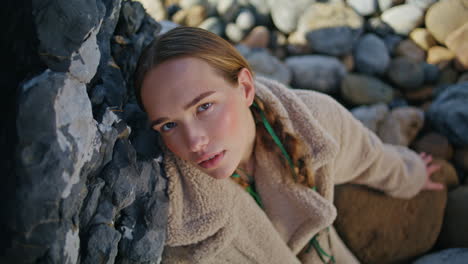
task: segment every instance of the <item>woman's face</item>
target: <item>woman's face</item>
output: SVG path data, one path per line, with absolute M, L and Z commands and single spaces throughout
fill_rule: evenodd
M 229 177 L 240 163 L 247 163 L 251 156 L 255 137 L 255 124 L 249 108 L 253 101 L 255 92 L 251 74 L 246 68 L 240 71 L 237 84 L 230 84 L 206 62 L 198 58 L 184 57 L 170 60 L 158 65 L 147 73 L 143 82 L 141 92 L 142 102 L 149 117 L 152 128 L 160 132 L 166 145 L 174 154 L 191 163 L 214 178 L 221 179 Z

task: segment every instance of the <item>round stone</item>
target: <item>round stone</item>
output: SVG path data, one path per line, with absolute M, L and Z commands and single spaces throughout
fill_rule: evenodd
M 292 75 L 292 85 L 297 88 L 314 90 L 326 93 L 334 93 L 338 91 L 342 79 L 346 73 L 345 66 L 337 59 L 333 57 L 317 55 L 307 55 L 305 56 L 297 56 L 289 57 L 285 62 L 287 66 L 291 69 Z
M 388 103 L 393 100 L 394 93 L 392 87 L 386 84 L 379 80 L 379 79 L 364 75 L 352 74 L 347 74 L 344 78 L 341 84 L 341 94 L 344 99 L 350 103 L 354 105 L 369 105 L 378 103 L 382 102 L 384 103 Z
M 404 57 L 399 57 L 392 60 L 388 70 L 387 75 L 391 81 L 399 87 L 404 89 L 406 91 L 414 91 L 420 88 L 424 81 L 424 72 L 422 64 L 414 62 Z
M 354 55 L 356 68 L 358 72 L 369 74 L 376 74 L 380 75 L 386 72 L 388 66 L 390 62 L 390 56 L 384 42 L 380 38 L 373 34 L 366 34 L 358 41 L 356 46 L 354 50 Z
M 415 6 L 407 4 L 402 4 L 404 5 L 399 5 L 391 8 L 383 12 L 381 16 L 382 20 L 393 28 L 396 33 L 403 35 L 408 35 L 413 29 L 422 24 L 424 16 L 423 11 L 419 8 Z

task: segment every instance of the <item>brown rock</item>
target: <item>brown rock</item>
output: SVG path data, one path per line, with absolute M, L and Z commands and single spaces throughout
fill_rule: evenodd
M 250 32 L 241 43 L 251 48 L 267 48 L 270 40 L 270 31 L 264 26 L 258 26 L 254 28 Z
M 452 146 L 446 137 L 440 134 L 434 132 L 430 132 L 422 137 L 413 144 L 413 148 L 418 152 L 425 152 L 432 155 L 434 157 L 447 160 L 450 160 L 453 156 L 454 151 Z
M 354 68 L 354 58 L 352 54 L 350 54 L 343 56 L 341 59 L 341 61 L 345 66 L 348 72 L 352 72 Z
M 468 147 L 464 148 L 459 148 L 455 150 L 454 160 L 455 164 L 461 168 L 465 173 L 468 173 Z
M 398 56 L 402 56 L 407 58 L 415 62 L 421 62 L 425 61 L 426 57 L 426 53 L 422 48 L 415 44 L 412 40 L 408 39 L 401 41 L 398 45 L 395 50 L 395 55 Z
M 428 10 L 425 17 L 425 23 L 426 27 L 431 33 L 438 42 L 445 44 L 446 37 L 452 32 L 457 29 L 468 21 L 468 5 L 467 0 L 447 0 L 443 1 L 440 1 L 431 6 Z
M 448 35 L 445 42 L 448 48 L 455 53 L 456 56 L 458 61 L 464 66 L 464 70 L 468 70 L 468 22 L 462 26 Z
M 453 52 L 446 48 L 441 46 L 434 46 L 429 49 L 427 57 L 427 62 L 431 64 L 440 65 L 441 69 L 443 66 L 441 65 L 447 64 L 455 58 L 455 54 Z
M 178 11 L 172 16 L 172 21 L 177 24 L 181 25 L 185 25 L 185 22 L 188 14 L 188 10 L 184 9 L 182 9 Z
M 430 85 L 427 85 L 425 86 L 419 90 L 406 92 L 405 94 L 405 98 L 410 101 L 423 101 L 431 99 L 431 98 L 433 94 L 434 87 Z
M 408 146 L 418 133 L 423 126 L 424 122 L 424 115 L 423 111 L 418 108 L 414 107 L 400 107 L 391 111 L 385 118 L 378 129 L 377 134 L 384 143 L 392 144 L 397 145 Z
M 448 161 L 441 159 L 439 159 L 435 158 L 432 163 L 437 164 L 441 166 L 441 168 L 431 176 L 432 180 L 436 182 L 443 183 L 449 191 L 450 191 L 454 189 L 459 186 L 459 181 L 456 170 L 455 169 Z
M 415 28 L 410 34 L 410 36 L 411 40 L 421 48 L 426 51 L 433 46 L 437 44 L 436 40 L 434 38 L 427 29 L 423 28 Z
M 194 27 L 198 26 L 200 24 L 205 20 L 207 16 L 205 7 L 200 5 L 196 5 L 194 6 L 193 6 L 188 9 L 187 16 L 185 21 L 187 26 Z
M 447 206 L 445 214 L 444 221 L 440 234 L 438 242 L 438 246 L 442 248 L 459 248 L 463 247 L 468 248 L 468 186 L 461 186 L 456 189 L 452 191 L 448 194 Z
M 420 255 L 432 248 L 437 238 L 442 225 L 447 196 L 446 190 L 434 192 L 423 191 L 411 199 L 399 199 L 388 196 L 380 192 L 356 185 L 342 185 L 335 188 L 335 204 L 338 211 L 338 215 L 334 225 L 340 236 L 348 247 L 359 259 L 363 263 L 392 263 Z

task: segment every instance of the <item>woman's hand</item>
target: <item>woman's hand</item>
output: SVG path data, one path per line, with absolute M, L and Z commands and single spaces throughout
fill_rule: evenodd
M 426 165 L 426 167 L 427 175 L 425 184 L 422 189 L 423 190 L 443 190 L 445 186 L 441 183 L 439 183 L 432 181 L 431 176 L 433 173 L 439 170 L 441 166 L 437 164 L 431 164 L 432 160 L 433 160 L 432 156 L 427 154 L 423 152 L 419 154 L 422 159 Z

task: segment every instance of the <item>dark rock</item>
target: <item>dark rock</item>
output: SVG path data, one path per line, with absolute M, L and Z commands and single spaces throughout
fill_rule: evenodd
M 369 104 L 374 104 L 382 102 L 387 103 L 393 100 L 394 94 L 392 87 L 384 83 L 378 79 L 370 76 L 354 74 L 347 74 L 344 78 L 341 84 L 341 94 L 344 99 L 348 102 L 354 105 Z
M 120 13 L 120 18 L 118 24 L 118 32 L 125 35 L 130 36 L 136 33 L 140 28 L 142 24 L 145 17 L 145 10 L 143 6 L 140 2 L 134 1 L 124 1 L 120 10 L 121 14 Z
M 422 64 L 414 62 L 404 57 L 400 57 L 392 60 L 388 69 L 387 75 L 392 82 L 399 87 L 404 89 L 406 91 L 414 91 L 420 88 L 424 81 L 424 72 Z
M 64 262 L 68 258 L 74 258 L 78 256 L 78 248 L 72 247 L 68 248 L 67 239 L 74 243 L 78 238 L 77 231 L 73 231 L 73 226 L 78 225 L 78 213 L 86 191 L 84 185 L 84 170 L 88 164 L 99 151 L 101 142 L 91 111 L 91 105 L 88 98 L 85 85 L 65 73 L 54 73 L 48 70 L 26 83 L 22 87 L 17 123 L 19 142 L 17 150 L 18 155 L 17 180 L 17 217 L 12 227 L 19 234 L 25 234 L 17 237 L 18 244 L 37 247 L 36 253 L 42 252 L 40 256 L 29 253 L 29 259 L 40 258 L 47 251 L 52 262 Z
M 450 86 L 443 91 L 441 93 L 432 103 L 427 114 L 431 123 L 438 132 L 446 136 L 450 141 L 450 142 L 456 146 L 468 146 L 468 122 L 468 82 L 463 83 L 457 84 Z
M 108 164 L 101 175 L 102 178 L 106 181 L 106 185 L 105 189 L 117 210 L 124 208 L 131 204 L 135 199 L 135 178 L 139 175 L 135 166 L 136 162 L 136 153 L 128 140 L 118 139 L 115 144 L 112 161 Z
M 464 147 L 466 148 L 459 148 L 455 150 L 454 161 L 457 166 L 466 173 L 468 173 L 468 147 Z M 464 184 L 468 185 L 468 181 Z
M 434 132 L 432 132 L 425 135 L 419 139 L 413 144 L 413 148 L 418 152 L 424 152 L 430 154 L 434 157 L 441 158 L 441 159 L 450 160 L 453 156 L 454 151 L 453 148 L 446 137 Z
M 105 8 L 101 1 L 91 0 L 77 1 L 75 0 L 66 2 L 54 0 L 47 1 L 33 1 L 33 14 L 39 41 L 40 41 L 39 50 L 42 60 L 46 63 L 48 67 L 55 71 L 66 72 L 70 65 L 72 54 L 78 50 L 82 44 L 89 36 L 91 31 L 99 28 L 100 22 L 104 16 Z
M 367 31 L 372 32 L 382 37 L 385 37 L 389 35 L 394 33 L 394 31 L 389 25 L 382 21 L 380 17 L 372 17 L 367 20 L 367 23 L 365 23 L 365 27 Z
M 320 55 L 307 55 L 305 56 L 295 56 L 287 58 L 285 62 L 287 66 L 291 69 L 292 75 L 292 86 L 297 88 L 314 90 L 326 93 L 337 93 L 339 89 L 341 81 L 346 73 L 345 66 L 337 59 L 333 57 Z
M 117 255 L 118 244 L 121 238 L 121 234 L 111 226 L 103 224 L 101 224 L 92 228 L 90 231 L 91 236 L 87 242 L 87 253 L 84 258 L 83 263 L 88 264 L 101 263 L 110 264 L 114 263 Z
M 423 62 L 424 79 L 424 83 L 434 83 L 438 80 L 439 76 L 439 72 L 440 72 L 438 67 L 432 64 L 424 63 Z
M 353 29 L 349 27 L 334 27 L 332 28 L 325 28 L 307 32 L 306 34 L 306 38 L 311 49 L 316 52 L 325 54 L 333 56 L 339 56 L 344 55 L 351 52 L 363 29 Z
M 408 106 L 408 102 L 405 99 L 401 98 L 396 98 L 392 100 L 388 105 L 390 109 L 392 109 L 400 107 Z
M 441 248 L 450 248 L 461 247 L 468 248 L 468 212 L 467 208 L 468 200 L 468 186 L 461 186 L 448 193 L 447 207 L 445 212 L 444 223 L 442 228 L 439 239 L 438 244 Z
M 115 30 L 117 23 L 119 19 L 121 3 L 122 0 L 103 0 L 102 2 L 104 3 L 106 11 L 98 34 L 97 35 L 97 40 L 99 48 L 101 54 L 101 58 L 96 76 L 101 76 L 103 71 L 111 60 L 111 43 L 110 41 Z M 92 82 L 95 83 L 95 81 Z
M 468 256 L 468 249 L 464 248 L 451 248 L 427 255 L 417 259 L 413 264 L 463 264 L 467 262 Z
M 398 45 L 402 40 L 402 38 L 401 36 L 390 34 L 392 35 L 386 35 L 383 39 L 386 46 L 388 50 L 391 55 L 394 55 L 395 50 Z
M 171 19 L 174 14 L 178 12 L 182 8 L 178 5 L 176 4 L 172 4 L 167 7 L 167 11 L 169 19 Z
M 385 73 L 390 62 L 390 58 L 389 53 L 384 42 L 380 38 L 373 34 L 365 34 L 357 43 L 354 52 L 355 64 L 357 71 L 368 74 L 381 74 Z
M 161 176 L 158 162 L 152 161 L 146 162 L 139 162 L 138 167 L 141 175 L 137 178 L 136 191 L 139 194 L 133 204 L 123 210 L 122 216 L 119 225 L 119 229 L 123 232 L 123 237 L 119 247 L 119 251 L 122 256 L 122 260 L 127 260 L 140 263 L 157 259 L 161 255 L 165 239 L 165 229 L 167 222 L 168 199 L 165 190 L 167 184 L 165 178 Z
M 96 178 L 96 182 L 89 185 L 90 190 L 89 191 L 83 207 L 80 214 L 80 227 L 81 229 L 85 229 L 91 220 L 94 215 L 96 211 L 98 206 L 98 202 L 101 195 L 101 191 L 105 183 L 102 179 L 98 178 Z
M 135 70 L 139 57 L 144 47 L 145 47 L 157 36 L 161 29 L 161 25 L 148 16 L 146 16 L 137 34 L 132 35 L 129 39 L 130 39 L 130 44 L 126 44 L 122 45 L 116 42 L 112 43 L 112 55 L 118 68 L 120 68 L 127 87 L 128 94 L 131 96 L 133 95 L 133 74 Z M 119 24 L 124 23 L 121 15 Z M 111 78 L 114 75 L 110 75 Z

